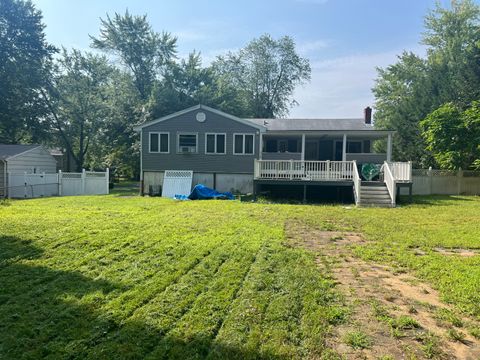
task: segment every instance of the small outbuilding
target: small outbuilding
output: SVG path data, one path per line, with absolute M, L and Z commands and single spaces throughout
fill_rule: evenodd
M 19 144 L 15 145 L 5 144 L 0 144 L 0 197 L 5 197 L 7 193 L 8 181 L 8 173 L 44 173 L 56 173 L 57 165 L 56 159 L 41 145 L 29 145 Z

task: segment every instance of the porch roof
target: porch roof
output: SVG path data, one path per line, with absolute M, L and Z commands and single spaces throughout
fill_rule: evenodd
M 310 119 L 304 118 L 299 118 L 297 119 L 245 119 L 257 125 L 261 125 L 267 128 L 267 132 L 306 132 L 317 131 L 326 132 L 365 132 L 365 131 L 374 133 L 381 132 L 384 134 L 392 133 L 395 131 L 385 130 L 377 130 L 371 125 L 365 124 L 364 119 L 360 118 L 328 119 L 322 119 L 314 118 Z

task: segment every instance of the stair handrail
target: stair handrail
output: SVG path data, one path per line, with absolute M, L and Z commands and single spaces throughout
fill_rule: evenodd
M 391 202 L 392 206 L 395 206 L 396 196 L 396 181 L 389 164 L 386 160 L 383 165 L 384 173 L 384 182 L 388 190 L 389 194 L 391 198 Z
M 353 160 L 353 181 L 354 187 L 355 203 L 358 205 L 360 203 L 361 185 L 361 179 L 358 170 L 356 160 Z

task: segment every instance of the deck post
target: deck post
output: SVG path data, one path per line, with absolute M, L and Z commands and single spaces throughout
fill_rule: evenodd
M 343 135 L 342 152 L 342 161 L 346 161 L 346 157 L 347 143 L 347 134 L 344 133 Z
M 307 185 L 304 185 L 303 188 L 303 203 L 306 203 L 307 199 Z
M 386 154 L 387 159 L 386 159 L 389 163 L 391 162 L 392 148 L 392 135 L 390 132 L 387 137 L 387 156 Z
M 259 154 L 258 159 L 261 160 L 262 160 L 263 146 L 263 134 L 264 133 L 260 132 L 259 137 Z
M 304 133 L 302 135 L 301 153 L 301 160 L 304 161 L 305 159 L 305 141 L 306 137 Z

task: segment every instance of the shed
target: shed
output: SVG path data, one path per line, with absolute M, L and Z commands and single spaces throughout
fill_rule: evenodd
M 56 173 L 57 162 L 50 152 L 40 145 L 29 145 L 19 144 L 15 145 L 5 144 L 0 144 L 0 197 L 3 197 L 7 194 L 6 189 L 8 185 L 8 173 L 44 173 Z

